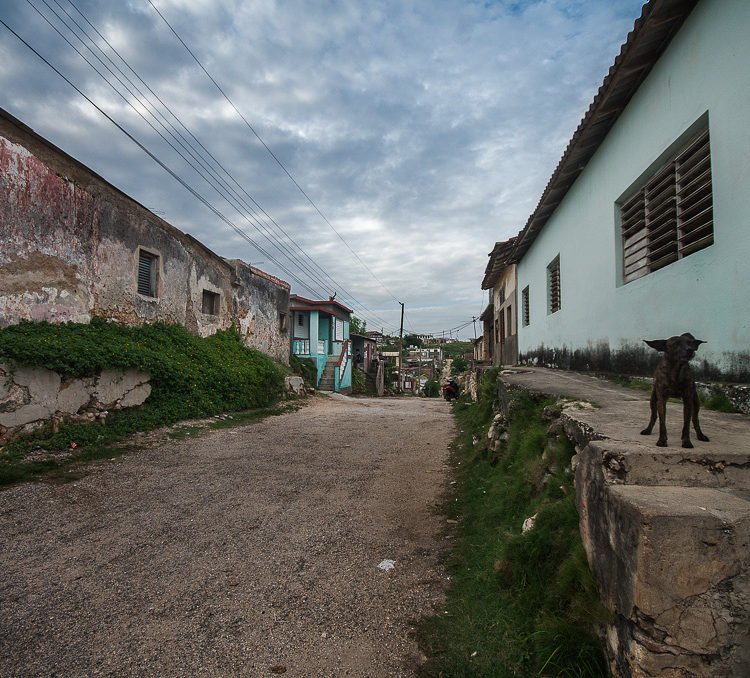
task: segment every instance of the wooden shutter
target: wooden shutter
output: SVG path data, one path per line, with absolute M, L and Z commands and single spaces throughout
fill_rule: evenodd
M 561 309 L 560 261 L 558 256 L 548 267 L 548 289 L 549 313 L 555 313 Z
M 691 141 L 677 159 L 677 184 L 679 251 L 682 258 L 713 243 L 713 212 L 709 130 L 705 130 Z
M 155 297 L 153 282 L 154 278 L 154 266 L 155 258 L 142 251 L 139 254 L 139 261 L 137 287 L 138 293 L 146 296 Z

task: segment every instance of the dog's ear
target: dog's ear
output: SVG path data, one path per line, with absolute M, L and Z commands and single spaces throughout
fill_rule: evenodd
M 691 343 L 692 343 L 692 347 L 694 351 L 698 349 L 700 344 L 704 343 L 708 343 L 707 342 L 703 340 L 693 339 Z
M 645 343 L 656 350 L 660 352 L 666 351 L 667 347 L 667 340 L 661 339 L 657 340 L 644 340 Z

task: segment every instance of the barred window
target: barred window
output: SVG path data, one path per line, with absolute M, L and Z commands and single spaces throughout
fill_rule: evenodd
M 547 267 L 548 310 L 549 314 L 555 313 L 561 309 L 561 291 L 560 268 L 560 258 L 559 254 Z
M 137 279 L 137 292 L 142 295 L 150 297 L 157 297 L 157 291 L 158 256 L 147 252 L 143 250 L 139 250 L 139 261 Z
M 666 162 L 644 186 L 624 201 L 620 207 L 623 251 L 623 282 L 627 283 L 666 266 L 713 243 L 713 208 L 709 130 L 705 128 L 694 136 L 671 158 Z
M 528 326 L 530 323 L 530 317 L 529 294 L 529 288 L 527 285 L 522 291 L 522 322 L 523 326 Z

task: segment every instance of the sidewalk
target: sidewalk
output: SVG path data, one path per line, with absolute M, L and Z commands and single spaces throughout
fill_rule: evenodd
M 668 448 L 656 447 L 657 430 L 650 436 L 639 435 L 649 421 L 649 394 L 619 386 L 589 375 L 541 368 L 521 368 L 502 371 L 501 380 L 507 389 L 517 387 L 579 401 L 563 407 L 561 418 L 566 434 L 576 443 L 576 487 L 582 537 L 590 565 L 598 581 L 603 602 L 618 615 L 607 631 L 607 643 L 614 676 L 670 675 L 711 677 L 750 675 L 750 461 L 750 417 L 700 410 L 701 426 L 711 442 L 699 442 L 691 430 L 694 449 L 681 448 L 682 404 L 667 404 Z

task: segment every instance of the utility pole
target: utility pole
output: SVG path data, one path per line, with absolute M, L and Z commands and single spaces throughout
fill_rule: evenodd
M 404 309 L 404 302 L 399 302 L 401 306 L 401 320 L 400 327 L 399 344 L 398 367 L 398 392 L 401 393 L 402 391 L 402 361 L 403 339 L 403 331 Z

